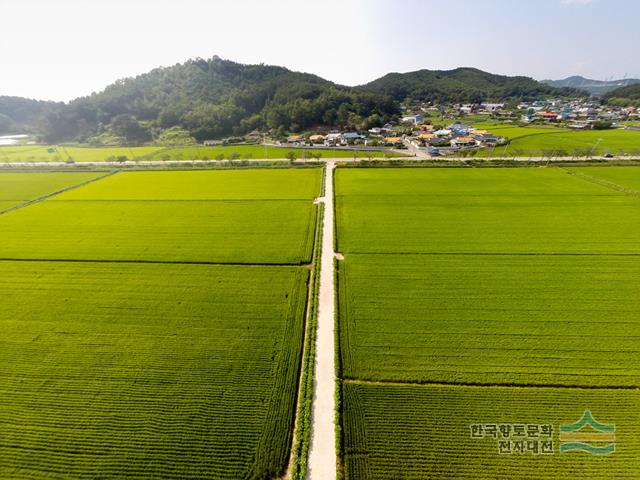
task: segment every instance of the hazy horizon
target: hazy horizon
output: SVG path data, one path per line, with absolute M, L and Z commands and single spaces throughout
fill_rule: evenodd
M 240 63 L 277 65 L 314 74 L 343 85 L 361 85 L 388 73 L 427 69 L 448 70 L 459 67 L 472 67 L 498 74 L 557 80 L 576 75 L 596 80 L 640 78 L 640 67 L 635 60 L 640 34 L 634 25 L 640 16 L 640 4 L 621 0 L 549 0 L 510 2 L 505 0 L 457 1 L 454 9 L 434 0 L 403 0 L 390 4 L 376 1 L 357 0 L 314 2 L 240 0 L 233 3 L 197 0 L 183 0 L 178 7 L 168 0 L 116 0 L 104 5 L 90 5 L 79 0 L 62 0 L 54 3 L 41 0 L 0 0 L 0 11 L 6 19 L 0 44 L 3 72 L 0 82 L 0 94 L 47 100 L 66 101 L 101 90 L 118 79 L 136 76 L 158 67 L 166 67 L 198 57 L 209 58 L 215 55 Z

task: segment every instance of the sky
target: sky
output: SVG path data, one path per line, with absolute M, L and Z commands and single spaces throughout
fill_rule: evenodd
M 293 70 L 310 72 L 344 85 L 360 85 L 390 72 L 403 72 L 424 69 L 449 69 L 467 65 L 495 73 L 557 79 L 577 74 L 596 79 L 640 77 L 640 56 L 637 52 L 640 41 L 640 0 L 223 0 L 0 0 L 0 94 L 64 102 L 102 89 L 117 79 L 137 75 L 159 66 L 168 66 L 196 57 L 208 58 L 214 55 L 239 62 L 283 65 Z

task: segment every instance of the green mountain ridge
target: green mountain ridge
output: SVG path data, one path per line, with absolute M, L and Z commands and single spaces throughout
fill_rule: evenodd
M 424 70 L 403 74 L 392 73 L 365 85 L 353 87 L 339 85 L 312 74 L 296 72 L 277 66 L 240 64 L 214 56 L 209 59 L 195 59 L 168 67 L 161 67 L 135 77 L 118 80 L 101 92 L 76 99 L 68 103 L 41 102 L 13 97 L 0 97 L 0 133 L 34 133 L 45 141 L 53 143 L 72 140 L 85 141 L 100 138 L 120 138 L 130 144 L 140 144 L 156 139 L 165 131 L 172 128 L 185 130 L 199 141 L 245 134 L 255 129 L 268 130 L 278 135 L 320 127 L 345 128 L 363 130 L 396 118 L 400 114 L 399 103 L 407 98 L 443 102 L 469 102 L 579 95 L 578 91 L 570 89 L 556 89 L 526 77 L 506 77 L 468 68 L 445 71 Z
M 12 96 L 0 96 L 0 135 L 12 133 L 21 133 L 25 132 L 32 133 L 36 128 L 36 120 L 48 113 L 62 107 L 65 104 L 56 102 L 42 101 Z
M 589 79 L 582 76 L 572 76 L 561 80 L 542 80 L 542 82 L 554 87 L 561 88 L 567 87 L 570 88 L 575 88 L 587 91 L 593 95 L 599 96 L 604 95 L 616 89 L 621 87 L 640 83 L 640 79 L 599 80 Z
M 604 101 L 611 105 L 622 106 L 627 106 L 632 105 L 640 108 L 640 83 L 627 86 L 616 89 L 606 94 L 603 98 Z
M 511 99 L 530 100 L 552 96 L 560 97 L 575 96 L 585 96 L 584 92 L 578 90 L 565 88 L 559 89 L 542 83 L 528 77 L 520 76 L 513 77 L 488 73 L 475 68 L 463 67 L 451 70 L 422 70 L 405 73 L 390 73 L 361 87 L 366 90 L 381 94 L 389 95 L 399 101 L 409 100 L 442 103 L 458 102 L 465 103 L 477 103 L 489 101 L 503 101 Z
M 391 98 L 348 87 L 338 85 L 311 74 L 294 72 L 282 67 L 262 65 L 245 65 L 214 57 L 210 59 L 196 59 L 169 67 L 159 68 L 135 77 L 119 80 L 102 91 L 47 110 L 41 115 L 35 115 L 27 121 L 15 123 L 41 134 L 46 141 L 53 142 L 71 139 L 82 139 L 108 132 L 125 137 L 129 143 L 140 143 L 150 140 L 157 132 L 173 127 L 184 128 L 198 140 L 243 134 L 257 128 L 281 131 L 297 131 L 321 125 L 360 127 L 380 123 L 382 119 L 398 114 L 398 108 Z M 12 119 L 12 112 L 0 111 Z

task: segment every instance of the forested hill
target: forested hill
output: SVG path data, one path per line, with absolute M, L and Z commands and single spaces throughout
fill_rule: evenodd
M 528 77 L 518 76 L 513 77 L 493 74 L 473 68 L 458 68 L 453 70 L 444 71 L 434 70 L 422 70 L 406 73 L 391 73 L 360 87 L 364 90 L 380 94 L 389 95 L 398 101 L 411 100 L 441 103 L 457 102 L 466 103 L 477 103 L 489 101 L 503 101 L 511 99 L 530 100 L 547 97 L 585 96 L 585 92 L 569 88 L 555 88 L 537 81 Z
M 619 88 L 610 92 L 603 97 L 604 101 L 612 105 L 625 106 L 633 105 L 640 107 L 640 84 L 637 84 Z
M 129 142 L 138 143 L 146 141 L 159 131 L 176 126 L 184 128 L 199 140 L 247 133 L 257 128 L 285 131 L 298 131 L 320 125 L 366 128 L 396 114 L 398 108 L 392 98 L 337 85 L 314 75 L 294 72 L 282 67 L 259 65 L 245 65 L 214 57 L 208 60 L 198 59 L 166 68 L 158 68 L 136 77 L 117 81 L 102 92 L 74 100 L 64 107 L 48 113 L 38 123 L 46 140 L 57 141 L 86 138 L 103 133 L 123 137 Z
M 443 102 L 473 102 L 539 98 L 543 96 L 563 96 L 580 94 L 574 89 L 557 89 L 525 77 L 510 77 L 494 75 L 474 69 L 462 68 L 450 71 L 421 71 L 403 74 L 390 74 L 361 87 L 347 87 L 338 85 L 314 75 L 290 71 L 282 67 L 262 65 L 245 65 L 214 57 L 210 59 L 197 59 L 165 68 L 158 68 L 136 77 L 119 80 L 101 92 L 77 99 L 67 104 L 29 100 L 12 97 L 0 97 L 0 133 L 37 133 L 45 142 L 81 141 L 138 144 L 157 139 L 170 128 L 177 127 L 200 141 L 244 134 L 256 129 L 282 135 L 288 132 L 298 132 L 320 126 L 364 130 L 392 119 L 399 114 L 398 101 L 409 99 Z
M 29 133 L 37 131 L 38 127 L 38 121 L 45 115 L 62 107 L 62 103 L 35 100 L 9 96 L 0 96 L 0 135 L 12 133 Z
M 620 87 L 640 83 L 640 79 L 599 80 L 590 79 L 580 76 L 573 76 L 560 80 L 542 80 L 542 82 L 555 87 L 568 87 L 581 89 L 598 96 L 603 95 Z

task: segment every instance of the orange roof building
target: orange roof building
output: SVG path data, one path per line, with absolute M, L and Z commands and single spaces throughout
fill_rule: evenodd
M 459 137 L 454 139 L 450 142 L 458 144 L 463 144 L 476 143 L 476 140 L 471 137 Z

